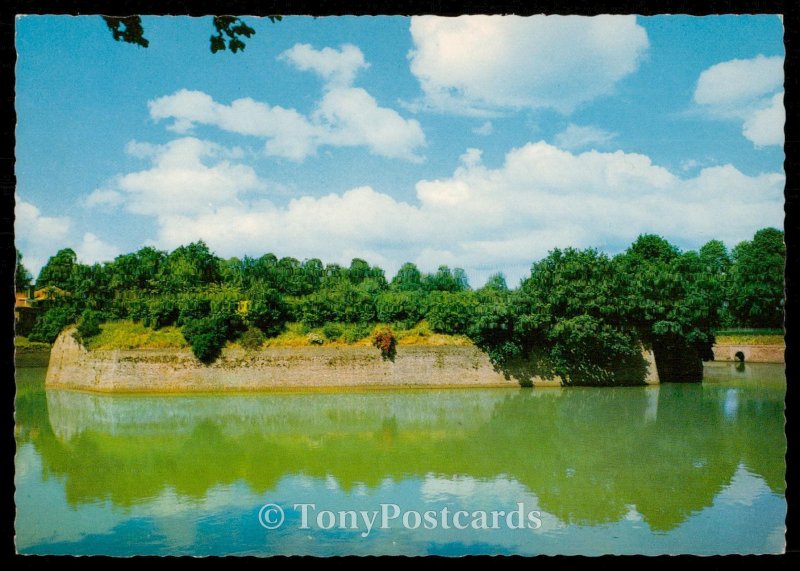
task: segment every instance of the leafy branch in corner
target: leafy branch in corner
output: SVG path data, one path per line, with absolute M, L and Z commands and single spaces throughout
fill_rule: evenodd
M 234 53 L 245 49 L 246 45 L 240 37 L 249 38 L 255 34 L 255 30 L 249 26 L 238 17 L 234 16 L 213 16 L 213 23 L 216 33 L 210 36 L 210 52 L 215 53 L 228 49 Z M 138 45 L 145 48 L 149 47 L 149 41 L 144 36 L 144 30 L 140 16 L 102 16 L 115 40 Z M 273 23 L 283 20 L 281 16 L 266 16 Z

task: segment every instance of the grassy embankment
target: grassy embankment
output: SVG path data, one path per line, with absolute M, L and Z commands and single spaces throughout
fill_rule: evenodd
M 15 349 L 18 354 L 25 353 L 49 352 L 51 346 L 46 343 L 37 342 L 28 340 L 28 338 L 23 336 L 15 336 Z
M 716 336 L 716 344 L 736 344 L 759 345 L 784 345 L 784 332 L 779 329 L 731 329 L 717 331 Z
M 179 328 L 171 326 L 157 330 L 129 321 L 115 321 L 101 325 L 101 333 L 89 341 L 89 350 L 189 348 Z M 263 347 L 301 347 L 318 345 L 333 346 L 371 346 L 373 331 L 383 324 L 366 328 L 354 325 L 341 325 L 332 332 L 324 328 L 306 329 L 300 323 L 290 323 L 280 335 L 265 340 Z M 425 320 L 409 329 L 393 328 L 399 346 L 417 345 L 432 346 L 467 346 L 473 344 L 466 336 L 438 334 L 432 331 Z M 717 331 L 716 340 L 720 344 L 784 345 L 783 331 L 770 329 L 734 329 Z M 15 342 L 17 355 L 49 353 L 49 344 L 29 341 L 26 337 L 17 336 Z M 239 347 L 239 343 L 233 342 L 227 346 Z
M 26 337 L 22 336 L 15 336 L 15 365 L 19 367 L 46 367 L 49 361 L 49 356 L 51 347 L 50 344 L 31 341 Z
M 184 338 L 179 328 L 172 326 L 154 330 L 141 324 L 128 321 L 116 321 L 101 324 L 101 333 L 89 341 L 88 346 L 89 350 L 188 348 L 188 344 Z M 298 323 L 290 323 L 280 335 L 265 340 L 263 347 L 301 347 L 318 345 L 331 346 L 371 346 L 373 333 L 381 324 L 371 327 L 348 325 L 342 325 L 335 328 L 317 328 L 308 330 Z M 461 335 L 445 335 L 432 332 L 427 323 L 423 321 L 409 329 L 392 328 L 400 346 L 415 345 L 436 346 L 451 345 L 460 346 L 471 345 L 471 341 L 466 337 Z M 229 342 L 227 347 L 239 347 L 238 342 Z

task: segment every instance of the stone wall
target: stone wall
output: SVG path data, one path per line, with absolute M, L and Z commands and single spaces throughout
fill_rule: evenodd
M 740 351 L 744 356 L 744 362 L 763 363 L 784 363 L 785 345 L 779 345 L 737 344 L 718 344 L 713 347 L 714 361 L 737 361 L 736 354 Z
M 88 351 L 79 344 L 68 329 L 60 335 L 53 347 L 46 379 L 46 386 L 105 392 L 162 392 L 271 391 L 285 389 L 300 389 L 406 387 L 517 387 L 531 383 L 535 386 L 560 386 L 560 379 L 518 379 L 496 371 L 485 354 L 474 346 L 399 346 L 394 362 L 383 360 L 375 347 L 339 346 L 280 348 L 266 348 L 255 351 L 226 348 L 219 359 L 211 365 L 202 365 L 189 350 L 104 350 Z M 647 382 L 658 383 L 651 355 L 645 354 L 650 365 Z

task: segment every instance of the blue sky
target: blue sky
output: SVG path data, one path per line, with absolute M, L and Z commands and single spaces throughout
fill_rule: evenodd
M 148 49 L 114 41 L 100 16 L 25 16 L 17 19 L 17 174 L 16 241 L 34 275 L 57 249 L 69 246 L 88 264 L 151 245 L 167 250 L 200 238 L 223 257 L 266 254 L 345 263 L 358 256 L 384 268 L 389 278 L 407 260 L 430 272 L 440 264 L 465 268 L 474 287 L 499 270 L 514 284 L 552 247 L 596 247 L 612 254 L 625 249 L 641 232 L 659 233 L 686 250 L 718 237 L 731 247 L 764 226 L 783 227 L 783 24 L 776 15 L 752 16 L 463 17 L 445 18 L 361 17 L 246 19 L 256 32 L 241 53 L 209 53 L 210 18 L 144 17 Z

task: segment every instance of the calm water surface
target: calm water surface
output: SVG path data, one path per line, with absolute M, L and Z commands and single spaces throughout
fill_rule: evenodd
M 171 554 L 216 555 L 462 554 L 767 553 L 783 552 L 786 509 L 784 493 L 784 371 L 783 366 L 710 364 L 703 384 L 604 389 L 487 389 L 388 391 L 318 394 L 156 396 L 112 396 L 43 389 L 45 369 L 23 368 L 17 371 L 16 541 L 19 552 L 34 554 Z M 369 533 L 365 523 L 339 519 L 339 511 L 379 512 Z M 541 525 L 517 530 L 519 517 L 507 512 L 534 512 Z M 261 510 L 268 503 L 284 509 L 283 526 L 269 531 L 259 523 L 277 522 L 277 513 Z M 454 529 L 453 513 L 464 510 L 465 529 Z M 412 512 L 437 514 L 432 522 L 418 523 Z M 298 504 L 309 504 L 306 530 Z M 380 529 L 382 509 L 388 517 L 386 529 Z M 495 525 L 490 513 L 503 511 Z

